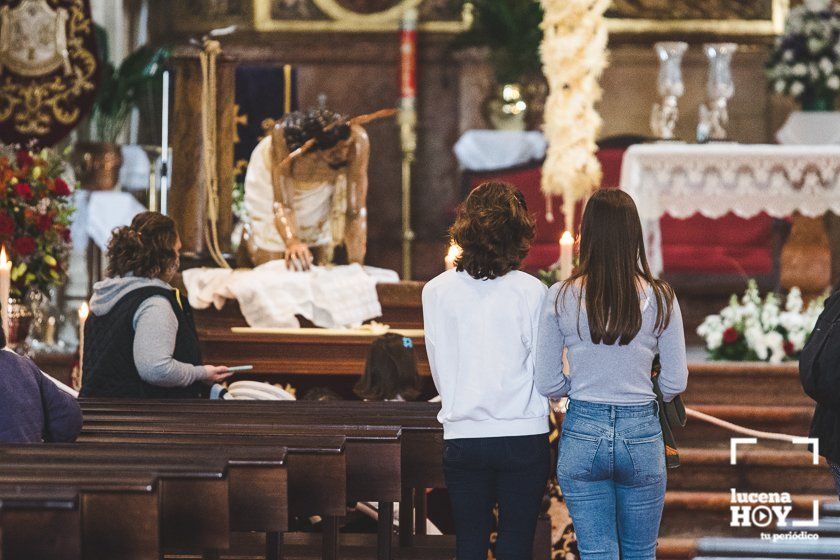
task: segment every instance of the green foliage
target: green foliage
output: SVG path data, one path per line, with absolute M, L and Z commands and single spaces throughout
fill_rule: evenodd
M 138 107 L 142 109 L 152 106 L 154 97 L 159 96 L 162 88 L 162 76 L 166 62 L 170 55 L 169 48 L 152 48 L 148 46 L 141 47 L 127 57 L 118 68 L 107 58 L 107 37 L 103 29 L 97 25 L 97 35 L 100 52 L 101 67 L 99 88 L 92 115 L 96 139 L 103 142 L 116 142 L 133 108 Z
M 451 46 L 456 50 L 473 47 L 488 47 L 490 51 L 490 60 L 494 68 L 497 81 L 501 84 L 519 82 L 525 77 L 539 75 L 541 71 L 541 61 L 539 51 L 543 35 L 540 27 L 543 17 L 543 11 L 540 3 L 534 0 L 470 0 L 474 8 L 474 22 L 471 28 L 457 36 Z

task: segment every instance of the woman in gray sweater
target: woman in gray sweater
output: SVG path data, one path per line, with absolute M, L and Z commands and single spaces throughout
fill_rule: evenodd
M 581 227 L 579 268 L 571 278 L 551 287 L 540 318 L 535 379 L 539 392 L 553 399 L 570 396 L 568 412 L 563 423 L 557 469 L 558 480 L 572 517 L 582 560 L 655 559 L 656 544 L 663 507 L 666 484 L 665 451 L 651 375 L 654 356 L 659 352 L 661 359 L 660 387 L 667 402 L 685 390 L 688 376 L 682 320 L 679 305 L 670 286 L 652 276 L 647 263 L 640 221 L 634 202 L 626 193 L 616 190 L 600 190 L 593 195 L 586 206 Z M 567 351 L 570 375 L 563 375 L 563 350 Z
M 181 244 L 172 219 L 156 212 L 146 212 L 136 215 L 131 225 L 115 230 L 108 246 L 108 279 L 95 284 L 90 304 L 91 314 L 86 323 L 82 386 L 79 396 L 88 397 L 160 398 L 194 398 L 206 396 L 212 384 L 228 377 L 227 367 L 204 365 L 190 309 L 185 297 L 168 283 L 178 270 Z

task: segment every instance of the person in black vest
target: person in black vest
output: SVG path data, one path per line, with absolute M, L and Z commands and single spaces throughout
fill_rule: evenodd
M 173 219 L 156 212 L 145 212 L 135 216 L 130 226 L 115 229 L 108 247 L 108 279 L 94 284 L 94 292 L 90 302 L 91 314 L 86 322 L 81 397 L 161 398 L 197 398 L 206 397 L 212 384 L 223 380 L 231 375 L 224 366 L 203 365 L 199 344 L 187 298 L 168 283 L 179 269 L 179 253 L 181 245 Z

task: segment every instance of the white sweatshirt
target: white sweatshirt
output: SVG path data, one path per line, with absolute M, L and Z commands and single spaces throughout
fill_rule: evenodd
M 536 345 L 540 311 L 547 289 L 538 279 L 523 272 L 514 271 L 494 280 L 477 280 L 467 273 L 448 270 L 427 283 L 423 290 L 422 299 L 426 345 L 434 381 L 443 403 L 438 419 L 444 425 L 444 439 L 534 435 L 548 432 L 548 401 L 537 392 L 534 381 L 534 349 Z

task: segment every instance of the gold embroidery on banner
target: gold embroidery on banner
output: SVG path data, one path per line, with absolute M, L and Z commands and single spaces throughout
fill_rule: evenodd
M 94 54 L 85 48 L 84 39 L 92 33 L 91 20 L 85 17 L 84 0 L 73 0 L 71 5 L 64 9 L 66 22 L 64 32 L 66 47 L 67 65 L 61 61 L 52 71 L 63 66 L 67 75 L 61 76 L 57 75 L 40 77 L 24 76 L 22 72 L 16 72 L 6 56 L 1 62 L 20 75 L 13 77 L 6 73 L 0 74 L 0 122 L 12 120 L 13 126 L 18 133 L 28 136 L 43 136 L 50 132 L 54 122 L 64 126 L 73 125 L 81 117 L 77 102 L 82 95 L 93 90 L 97 64 Z M 63 41 L 57 41 L 57 47 L 62 46 Z

